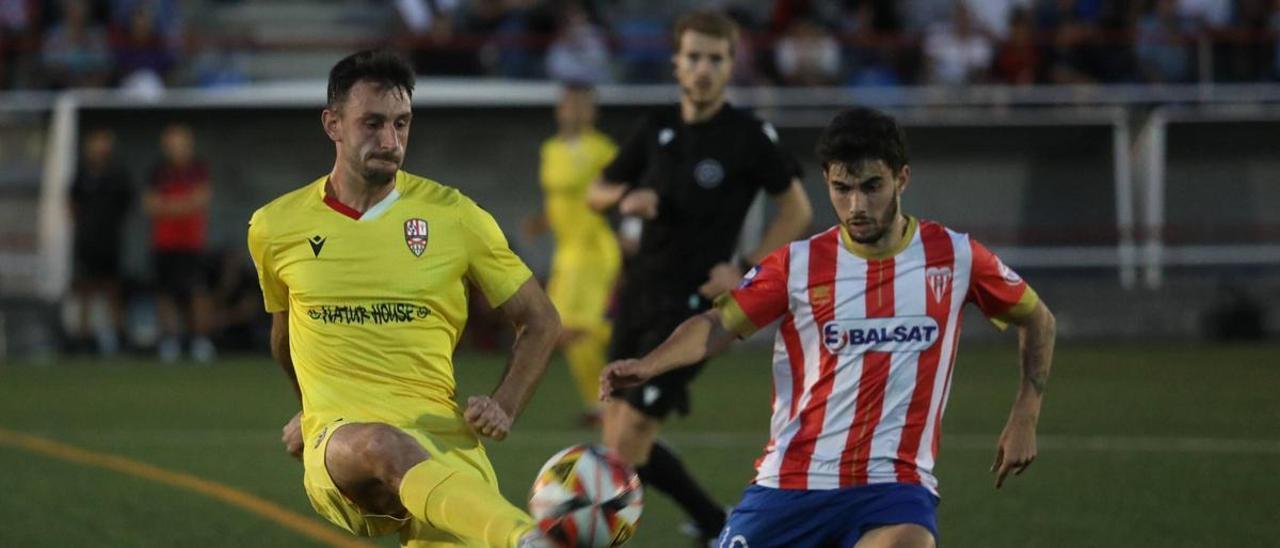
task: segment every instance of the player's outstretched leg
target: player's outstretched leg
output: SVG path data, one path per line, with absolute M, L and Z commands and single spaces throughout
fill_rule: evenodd
M 604 424 L 604 436 L 605 444 L 635 466 L 638 474 L 643 482 L 667 494 L 689 515 L 704 537 L 712 538 L 720 532 L 726 520 L 726 513 L 706 492 L 691 475 L 676 454 L 656 437 L 660 426 L 659 420 L 645 415 L 626 402 L 615 398 L 607 405 Z
M 395 427 L 377 423 L 345 424 L 331 434 L 325 456 L 325 465 L 332 479 L 342 493 L 369 513 L 393 516 L 410 515 L 458 537 L 483 541 L 488 546 L 517 546 L 522 537 L 537 532 L 531 517 L 508 502 L 495 487 L 478 476 L 437 463 L 415 439 Z

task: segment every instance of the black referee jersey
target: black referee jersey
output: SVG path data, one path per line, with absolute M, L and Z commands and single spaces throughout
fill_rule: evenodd
M 714 265 L 732 259 L 747 210 L 761 188 L 773 196 L 787 190 L 797 167 L 789 155 L 780 148 L 775 129 L 746 110 L 725 104 L 710 120 L 689 125 L 681 119 L 679 105 L 656 109 L 644 118 L 603 173 L 605 181 L 653 189 L 659 194 L 658 217 L 644 222 L 639 252 L 625 261 L 625 285 L 621 294 L 623 311 L 639 298 L 647 309 L 703 309 L 707 303 L 695 303 L 697 291 Z

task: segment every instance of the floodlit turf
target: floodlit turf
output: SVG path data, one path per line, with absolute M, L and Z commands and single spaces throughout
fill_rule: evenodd
M 1013 340 L 1004 345 L 963 347 L 945 427 L 939 474 L 943 493 L 940 517 L 944 546 L 1274 546 L 1273 524 L 1279 515 L 1280 399 L 1280 346 L 1212 347 L 1162 344 L 1081 346 L 1061 344 L 1041 424 L 1041 457 L 1028 473 L 995 492 L 987 468 L 1017 382 Z M 223 483 L 313 517 L 300 485 L 301 466 L 280 452 L 278 430 L 296 408 L 283 377 L 267 359 L 235 359 L 210 367 L 166 367 L 142 361 L 77 361 L 46 366 L 0 366 L 0 428 L 39 435 L 95 451 L 107 452 Z M 0 546 L 306 546 L 314 542 L 268 520 L 208 498 L 161 484 L 0 446 Z M 668 436 L 713 493 L 725 503 L 735 502 L 766 439 L 769 387 L 765 354 L 747 351 L 717 359 L 696 383 L 693 416 L 671 423 Z M 534 474 L 544 459 L 567 444 L 594 439 L 594 433 L 573 427 L 577 402 L 562 363 L 558 361 L 510 440 L 488 445 L 506 494 L 521 505 Z M 671 504 L 653 492 L 632 546 L 688 546 L 677 530 L 682 519 Z M 457 363 L 461 397 L 490 389 L 503 368 L 501 356 L 462 355 Z

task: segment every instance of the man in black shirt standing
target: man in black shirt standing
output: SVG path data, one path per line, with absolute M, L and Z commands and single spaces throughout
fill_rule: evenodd
M 709 308 L 714 298 L 735 286 L 747 269 L 774 249 L 800 237 L 811 221 L 811 207 L 798 179 L 792 159 L 778 146 L 776 131 L 749 112 L 726 104 L 725 89 L 731 74 L 738 31 L 735 24 L 723 14 L 699 11 L 685 15 L 675 24 L 673 65 L 681 93 L 679 105 L 657 109 L 646 117 L 588 193 L 588 202 L 599 211 L 617 206 L 620 215 L 644 218 L 639 252 L 627 260 L 609 359 L 641 355 L 657 347 L 680 322 Z M 689 514 L 705 539 L 714 538 L 723 526 L 726 513 L 693 479 L 676 456 L 656 438 L 662 420 L 673 410 L 683 415 L 689 411 L 688 384 L 701 368 L 700 364 L 654 378 L 646 384 L 616 393 L 606 407 L 603 422 L 604 443 L 637 467 L 642 481 L 670 495 Z M 761 188 L 770 195 L 778 209 L 757 250 L 735 259 L 735 251 L 746 213 Z
M 79 306 L 79 313 L 75 327 L 77 343 L 83 345 L 85 339 L 92 337 L 100 354 L 110 356 L 119 350 L 119 335 L 123 325 L 120 260 L 122 251 L 124 226 L 134 200 L 134 192 L 129 173 L 114 157 L 114 134 L 105 128 L 89 132 L 84 142 L 84 152 L 70 189 L 69 204 L 74 230 L 74 272 L 73 291 Z

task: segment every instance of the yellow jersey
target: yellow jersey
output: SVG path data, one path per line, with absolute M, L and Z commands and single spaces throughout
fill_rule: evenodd
M 432 432 L 458 432 L 463 426 L 455 399 L 453 352 L 467 318 L 467 281 L 475 285 L 495 308 L 505 302 L 532 274 L 513 252 L 493 217 L 456 189 L 400 171 L 389 195 L 362 215 L 325 196 L 326 176 L 274 200 L 254 213 L 248 231 L 248 244 L 255 263 L 268 312 L 289 311 L 289 346 L 303 400 L 303 430 L 307 440 L 325 425 L 338 420 L 377 422 Z
M 618 148 L 606 135 L 590 129 L 571 142 L 556 136 L 548 139 L 541 145 L 540 179 L 545 197 L 545 213 L 556 240 L 557 262 L 566 260 L 580 264 L 598 264 L 602 258 L 610 262 L 618 262 L 617 242 L 605 218 L 587 206 L 586 195 L 589 186 L 614 157 Z

